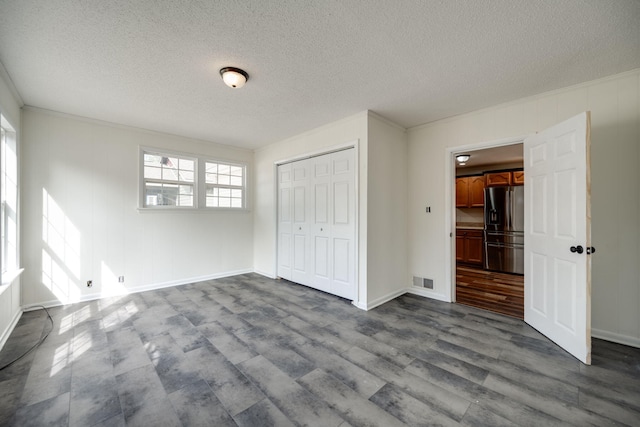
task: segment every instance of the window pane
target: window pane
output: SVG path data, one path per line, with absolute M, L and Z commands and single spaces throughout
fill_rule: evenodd
M 232 166 L 231 167 L 231 175 L 236 176 L 242 176 L 242 167 Z
M 209 207 L 218 207 L 218 198 L 214 197 L 207 197 L 206 200 L 206 206 Z
M 230 172 L 230 165 L 220 164 L 218 164 L 218 173 L 220 174 L 224 174 L 228 175 Z
M 228 175 L 218 175 L 218 184 L 227 185 L 231 184 L 230 183 L 230 176 Z
M 178 202 L 178 206 L 185 206 L 189 207 L 193 206 L 193 196 L 187 195 L 179 195 Z
M 236 198 L 242 198 L 242 190 L 238 189 L 232 189 L 231 192 L 231 197 Z
M 155 167 L 145 166 L 144 171 L 144 176 L 145 178 L 156 179 L 161 179 L 161 169 L 157 167 Z
M 160 166 L 161 164 L 161 156 L 144 153 L 144 161 L 145 165 Z
M 167 168 L 163 168 L 162 171 L 162 179 L 167 180 L 174 180 L 174 181 L 178 179 L 178 176 L 175 170 Z
M 231 190 L 227 188 L 219 188 L 219 193 L 220 197 L 230 197 L 231 195 Z
M 185 171 L 194 171 L 194 164 L 195 164 L 193 160 L 181 159 L 179 161 L 179 169 Z
M 230 185 L 241 186 L 242 186 L 242 177 L 236 176 L 231 176 L 230 179 Z
M 190 182 L 194 182 L 194 172 L 190 171 L 181 171 L 180 174 L 180 181 Z
M 231 207 L 231 199 L 227 198 L 220 198 L 219 201 L 219 207 Z
M 232 207 L 237 208 L 242 208 L 242 200 L 238 199 L 232 199 Z
M 207 174 L 208 173 L 217 173 L 217 163 L 214 163 L 206 162 L 205 166 Z
M 217 174 L 206 174 L 206 183 L 210 183 L 215 184 L 218 182 L 217 178 Z

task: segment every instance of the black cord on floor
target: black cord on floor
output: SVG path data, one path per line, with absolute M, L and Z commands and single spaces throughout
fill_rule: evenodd
M 4 370 L 20 360 L 43 343 L 53 329 L 54 323 L 52 318 L 46 307 L 38 305 L 29 307 L 27 308 L 33 308 L 40 307 L 45 310 L 46 313 L 51 324 L 51 328 L 40 340 L 24 353 L 9 363 L 1 367 L 0 366 L 0 371 Z

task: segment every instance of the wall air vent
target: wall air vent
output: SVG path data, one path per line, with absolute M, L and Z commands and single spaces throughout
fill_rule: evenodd
M 419 287 L 429 289 L 433 289 L 433 279 L 424 278 L 415 276 L 413 276 L 413 286 L 415 287 Z

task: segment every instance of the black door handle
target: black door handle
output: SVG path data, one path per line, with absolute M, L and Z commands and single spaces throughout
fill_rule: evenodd
M 586 248 L 586 252 L 587 254 L 591 254 L 595 253 L 595 247 L 588 247 Z
M 570 249 L 571 252 L 574 253 L 582 254 L 584 250 L 582 246 L 580 245 L 576 246 L 572 246 Z

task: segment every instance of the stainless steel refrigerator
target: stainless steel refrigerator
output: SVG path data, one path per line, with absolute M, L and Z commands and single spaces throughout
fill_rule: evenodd
M 485 189 L 484 220 L 485 228 L 484 232 L 485 256 L 484 263 L 485 269 L 509 273 L 524 274 L 524 186 L 510 186 L 506 187 L 490 187 Z

